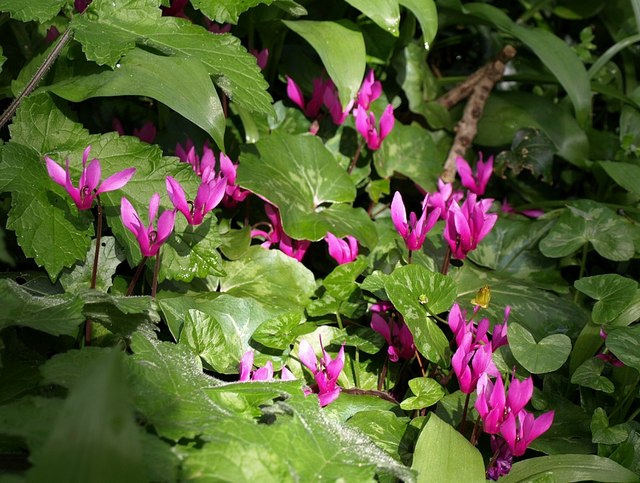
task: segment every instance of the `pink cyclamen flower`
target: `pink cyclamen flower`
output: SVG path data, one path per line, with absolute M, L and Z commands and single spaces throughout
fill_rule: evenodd
M 195 147 L 191 139 L 187 139 L 184 147 L 178 143 L 175 148 L 176 154 L 180 159 L 183 162 L 190 164 L 197 175 L 202 178 L 208 181 L 208 178 L 215 176 L 215 165 L 216 161 L 214 151 L 209 147 L 207 141 L 203 146 L 203 153 L 200 157 L 196 152 Z
M 320 403 L 323 407 L 332 402 L 339 396 L 341 389 L 337 384 L 337 380 L 344 366 L 345 358 L 343 345 L 335 359 L 331 359 L 322 345 L 322 341 L 320 340 L 323 356 L 318 359 L 311 345 L 304 339 L 299 344 L 298 356 L 300 360 L 313 374 L 317 386 L 313 392 L 317 392 Z
M 469 193 L 461 208 L 456 202 L 452 202 L 449 210 L 443 235 L 450 247 L 453 257 L 461 260 L 465 258 L 469 252 L 475 249 L 480 241 L 491 231 L 497 220 L 497 214 L 488 214 L 487 212 L 491 205 L 493 199 L 484 199 L 477 202 L 475 193 Z
M 459 201 L 463 198 L 464 194 L 462 191 L 453 191 L 453 183 L 446 183 L 441 180 L 443 179 L 438 179 L 438 191 L 430 194 L 429 193 L 428 206 L 434 208 L 440 208 L 440 219 L 446 220 L 449 208 L 453 201 Z
M 169 7 L 161 7 L 163 16 L 170 16 L 183 18 L 187 18 L 185 12 L 184 14 L 184 9 L 189 0 L 171 0 Z
M 157 230 L 154 225 L 158 212 L 160 201 L 160 195 L 155 192 L 150 201 L 149 208 L 149 225 L 147 226 L 142 222 L 136 210 L 127 199 L 123 197 L 121 201 L 121 218 L 124 226 L 135 235 L 139 244 L 141 252 L 143 256 L 155 256 L 158 252 L 161 246 L 169 237 L 174 228 L 175 216 L 175 212 L 171 210 L 164 211 L 160 216 L 157 223 Z
M 229 33 L 231 30 L 231 24 L 227 23 L 223 24 L 219 24 L 211 21 L 208 19 L 206 19 L 207 28 L 209 32 L 216 34 L 222 34 Z
M 265 211 L 271 223 L 271 230 L 267 232 L 263 230 L 255 229 L 251 230 L 251 237 L 261 237 L 265 240 L 262 244 L 263 248 L 268 248 L 274 244 L 278 244 L 281 251 L 287 255 L 299 261 L 301 261 L 309 247 L 311 242 L 307 240 L 296 240 L 291 238 L 285 233 L 281 222 L 279 213 L 276 207 L 266 202 L 265 207 Z
M 357 104 L 365 110 L 368 110 L 372 102 L 379 98 L 382 92 L 382 86 L 380 81 L 375 80 L 373 69 L 370 69 L 364 79 L 357 96 Z
M 379 301 L 379 302 L 372 304 L 369 309 L 371 312 L 380 313 L 386 312 L 391 310 L 395 308 L 394 307 L 392 303 L 388 301 Z
M 52 159 L 45 155 L 46 166 L 48 173 L 55 183 L 65 188 L 68 193 L 71 197 L 79 210 L 86 210 L 92 207 L 94 199 L 102 193 L 116 190 L 125 186 L 134 174 L 136 170 L 135 168 L 128 168 L 116 173 L 100 183 L 101 177 L 101 165 L 99 159 L 93 159 L 87 167 L 87 162 L 91 148 L 89 145 L 83 152 L 82 164 L 83 168 L 80 178 L 78 187 L 73 186 L 70 175 L 69 164 L 69 159 L 66 160 L 66 171 Z
M 359 104 L 356 111 L 356 128 L 366 141 L 368 148 L 372 150 L 379 149 L 383 141 L 393 128 L 395 121 L 392 105 L 388 105 L 381 116 L 379 126 L 378 126 L 374 113 L 365 111 Z
M 52 43 L 60 36 L 60 32 L 59 31 L 55 26 L 51 26 L 47 31 L 44 40 L 46 45 L 50 45 Z
M 501 433 L 509 446 L 511 453 L 515 456 L 519 456 L 523 455 L 528 447 L 535 439 L 548 430 L 553 422 L 554 416 L 554 411 L 550 411 L 541 415 L 537 419 L 530 413 L 523 409 L 517 413 L 511 412 L 506 418 L 501 427 Z
M 492 359 L 492 353 L 490 345 L 484 344 L 474 348 L 473 341 L 473 335 L 470 333 L 466 333 L 461 343 L 452 358 L 452 366 L 458 379 L 461 391 L 466 394 L 469 394 L 475 390 L 479 379 L 484 372 L 491 376 L 498 377 L 499 373 Z
M 372 313 L 371 328 L 384 337 L 388 345 L 387 353 L 391 362 L 396 362 L 400 359 L 410 360 L 415 354 L 416 350 L 414 343 L 413 337 L 406 323 L 401 319 L 388 321 L 378 314 Z
M 150 121 L 146 121 L 140 129 L 136 128 L 133 129 L 133 135 L 142 141 L 151 144 L 154 140 L 157 134 L 157 129 L 154 123 Z M 114 117 L 112 121 L 112 128 L 121 135 L 125 135 L 124 127 L 119 119 Z
M 456 157 L 456 167 L 461 179 L 462 185 L 480 197 L 485 193 L 486 187 L 493 170 L 493 156 L 490 156 L 486 162 L 483 162 L 482 152 L 480 154 L 480 158 L 476 165 L 476 173 L 474 174 L 468 162 L 461 157 Z
M 180 183 L 171 176 L 166 176 L 166 187 L 168 195 L 176 210 L 181 212 L 185 217 L 188 223 L 192 225 L 198 225 L 202 223 L 204 216 L 216 207 L 222 200 L 225 193 L 226 181 L 223 176 L 218 177 L 208 182 L 202 181 L 198 189 L 197 195 L 192 202 L 187 200 L 185 193 Z
M 475 407 L 483 421 L 483 431 L 489 434 L 499 434 L 500 428 L 505 416 L 506 395 L 504 385 L 501 376 L 497 377 L 495 383 L 492 382 L 488 374 L 484 373 L 479 377 L 476 388 L 477 396 Z
M 346 236 L 346 241 L 337 237 L 331 233 L 329 231 L 325 237 L 328 246 L 329 254 L 338 264 L 343 264 L 351 262 L 357 258 L 358 254 L 358 242 L 356 238 L 350 235 Z
M 412 251 L 419 250 L 422 246 L 428 233 L 436 223 L 440 214 L 440 209 L 436 208 L 432 210 L 428 210 L 428 193 L 422 204 L 423 209 L 421 217 L 418 220 L 415 213 L 411 212 L 409 216 L 409 222 L 407 222 L 407 218 L 405 206 L 400 193 L 396 192 L 391 204 L 391 217 L 395 227 L 404 240 L 408 249 Z
M 350 101 L 344 109 L 340 100 L 338 92 L 335 86 L 331 80 L 327 80 L 322 101 L 329 111 L 332 120 L 335 125 L 342 125 L 348 116 L 354 104 L 353 100 Z
M 256 49 L 251 49 L 250 52 L 256 59 L 258 65 L 261 70 L 264 70 L 268 62 L 269 56 L 269 52 L 268 48 L 265 48 L 260 51 Z
M 522 210 L 522 211 L 515 210 L 507 200 L 507 198 L 504 198 L 501 205 L 501 211 L 504 213 L 508 213 L 521 214 L 530 218 L 538 218 L 543 215 L 544 215 L 544 211 L 539 209 Z
M 274 373 L 272 361 L 268 361 L 263 367 L 253 370 L 254 353 L 252 350 L 248 350 L 241 359 L 240 364 L 240 375 L 239 380 L 240 382 L 253 381 L 272 381 L 274 378 Z M 281 380 L 293 380 L 296 378 L 284 365 L 281 372 Z
M 287 96 L 297 105 L 301 108 L 306 116 L 312 118 L 317 117 L 324 102 L 324 94 L 330 82 L 320 78 L 313 79 L 313 89 L 312 96 L 309 102 L 305 103 L 304 97 L 300 88 L 293 79 L 286 75 L 287 81 Z
M 504 319 L 502 324 L 496 324 L 493 330 L 491 343 L 493 351 L 502 346 L 507 345 L 508 341 L 508 329 L 507 322 L 510 315 L 511 307 L 506 305 L 504 315 Z
M 240 202 L 244 201 L 251 192 L 243 189 L 236 185 L 237 167 L 226 154 L 221 152 L 219 156 L 220 170 L 226 181 L 225 196 L 223 199 L 224 206 L 228 208 L 233 208 Z

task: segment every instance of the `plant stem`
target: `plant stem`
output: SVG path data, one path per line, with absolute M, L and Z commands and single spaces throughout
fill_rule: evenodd
M 156 255 L 156 256 L 153 275 L 152 286 L 151 296 L 154 300 L 156 297 L 157 290 L 158 276 L 160 265 L 160 250 Z
M 450 246 L 447 245 L 447 246 L 441 269 L 441 273 L 445 276 L 448 272 L 451 256 L 451 250 Z
M 582 250 L 582 253 L 578 278 L 579 279 L 583 277 L 586 269 L 586 264 L 588 252 L 588 243 L 584 243 Z M 576 304 L 579 300 L 581 293 L 580 291 L 576 290 L 574 296 L 574 301 Z
M 43 78 L 47 72 L 59 55 L 61 51 L 70 40 L 72 36 L 72 30 L 68 27 L 63 34 L 59 37 L 58 42 L 40 66 L 24 89 L 13 101 L 5 111 L 0 118 L 0 129 L 2 129 L 5 125 L 13 116 L 19 106 L 25 97 L 29 95 Z
M 480 422 L 480 416 L 478 416 L 475 422 L 472 432 L 470 440 L 470 443 L 474 446 L 476 446 L 478 441 Z
M 466 427 L 466 422 L 468 407 L 470 399 L 470 393 L 466 395 L 466 397 L 465 402 L 463 410 L 462 419 L 460 425 L 460 432 L 464 437 L 465 425 Z
M 344 330 L 344 329 L 341 317 L 339 313 L 340 312 L 335 312 L 336 317 L 340 330 Z
M 421 373 L 423 377 L 427 377 L 427 372 L 426 372 L 422 362 L 421 357 L 417 349 L 415 353 L 417 361 L 420 368 Z
M 359 351 L 357 347 L 355 349 L 355 363 L 354 378 L 355 386 L 359 388 L 360 387 L 359 370 L 360 364 Z
M 377 387 L 378 391 L 382 391 L 388 368 L 388 364 L 389 360 L 387 355 L 384 360 L 382 369 L 378 379 L 378 382 Z
M 148 257 L 144 256 L 142 260 L 138 266 L 133 278 L 129 286 L 127 291 L 126 296 L 131 296 L 138 280 L 139 279 Z
M 359 157 L 365 141 L 363 138 L 358 145 L 356 151 L 348 169 L 348 173 L 351 174 L 356 165 L 357 161 Z
M 102 208 L 99 197 L 97 197 L 97 218 L 96 239 L 96 243 L 94 253 L 94 258 L 90 286 L 91 289 L 95 289 L 97 278 L 97 270 L 99 258 L 101 242 L 102 224 Z M 92 322 L 90 319 L 86 319 L 85 324 L 85 346 L 91 345 L 92 327 Z
M 407 264 L 411 264 L 412 262 L 412 257 L 413 251 L 411 250 L 408 251 Z

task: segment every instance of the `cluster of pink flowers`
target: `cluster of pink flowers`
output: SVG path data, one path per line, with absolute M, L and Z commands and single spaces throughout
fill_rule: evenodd
M 465 197 L 461 191 L 454 191 L 451 183 L 438 182 L 438 191 L 432 194 L 426 193 L 422 203 L 422 212 L 419 218 L 414 212 L 410 212 L 408 221 L 404 203 L 399 192 L 395 193 L 391 206 L 391 217 L 397 231 L 401 235 L 410 251 L 420 250 L 428 233 L 439 219 L 445 220 L 444 237 L 449 246 L 453 257 L 462 260 L 468 255 L 491 230 L 497 221 L 497 215 L 488 213 L 493 201 L 491 198 L 479 199 L 484 193 L 493 168 L 493 158 L 491 157 L 485 162 L 481 159 L 477 162 L 475 174 L 464 159 L 458 157 L 457 168 L 463 186 L 468 189 L 466 197 L 460 206 L 459 202 Z
M 370 325 L 373 330 L 383 336 L 388 345 L 387 352 L 390 361 L 395 362 L 401 359 L 408 360 L 415 356 L 416 350 L 412 334 L 401 315 L 396 311 L 391 303 L 386 301 L 371 305 L 370 309 L 372 313 L 372 317 Z M 386 317 L 382 315 L 388 313 Z
M 300 107 L 306 116 L 314 119 L 318 117 L 323 106 L 327 109 L 334 124 L 341 126 L 352 111 L 355 118 L 356 129 L 363 137 L 369 149 L 374 150 L 379 149 L 383 140 L 392 131 L 395 121 L 392 105 L 388 104 L 378 122 L 374 113 L 369 110 L 372 102 L 379 98 L 382 93 L 382 86 L 380 81 L 375 80 L 374 73 L 371 68 L 365 77 L 355 100 L 351 100 L 344 109 L 340 101 L 337 89 L 331 79 L 316 78 L 313 82 L 313 89 L 311 97 L 307 103 L 304 98 L 302 91 L 293 79 L 287 76 L 287 95 L 296 105 Z M 312 127 L 312 133 L 316 134 L 318 127 L 317 122 Z
M 310 246 L 311 242 L 307 240 L 298 240 L 290 238 L 284 231 L 278 209 L 269 203 L 265 203 L 265 211 L 271 223 L 262 223 L 269 226 L 269 231 L 256 228 L 251 230 L 251 238 L 259 237 L 264 240 L 261 245 L 265 248 L 269 248 L 273 245 L 277 244 L 280 250 L 287 255 L 299 261 L 301 261 Z
M 253 371 L 254 353 L 252 350 L 248 350 L 241 359 L 240 364 L 240 375 L 239 380 L 240 382 L 253 381 L 274 381 L 274 373 L 273 364 L 270 360 L 263 366 Z M 286 366 L 283 366 L 281 370 L 281 380 L 285 381 L 296 379 Z
M 449 314 L 448 323 L 454 334 L 457 347 L 452 359 L 452 365 L 462 392 L 468 394 L 475 391 L 477 395 L 475 406 L 482 421 L 483 431 L 491 436 L 491 445 L 494 451 L 487 473 L 488 477 L 495 480 L 510 471 L 513 457 L 523 455 L 532 441 L 548 430 L 553 421 L 554 411 L 549 411 L 536 418 L 524 408 L 533 396 L 533 381 L 531 377 L 521 381 L 512 376 L 507 392 L 501 375 L 493 361 L 493 354 L 497 348 L 507 344 L 507 322 L 510 312 L 510 307 L 505 308 L 504 323 L 495 325 L 491 339 L 488 334 L 489 320 L 484 318 L 476 325 L 473 320 L 478 311 L 478 305 L 468 321 L 465 311 L 461 310 L 458 304 L 454 304 Z

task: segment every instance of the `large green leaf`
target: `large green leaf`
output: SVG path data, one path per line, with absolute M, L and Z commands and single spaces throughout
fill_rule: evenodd
M 594 357 L 589 359 L 588 359 L 576 368 L 571 378 L 571 383 L 587 387 L 610 394 L 614 392 L 615 388 L 613 383 L 607 378 L 601 374 L 605 366 L 605 362 L 598 358 Z
M 408 397 L 400 403 L 401 408 L 405 410 L 414 410 L 426 408 L 435 404 L 445 395 L 444 389 L 436 380 L 424 377 L 410 379 L 408 383 L 413 396 Z
M 634 238 L 634 232 L 631 226 L 612 210 L 604 205 L 590 200 L 580 200 L 569 203 L 567 210 L 560 217 L 547 236 L 541 240 L 539 247 L 541 252 L 546 256 L 556 258 L 571 255 L 590 241 L 595 250 L 602 256 L 610 260 L 619 261 L 629 260 L 635 253 Z
M 612 321 L 621 314 L 624 309 L 628 306 L 635 297 L 638 286 L 637 282 L 629 278 L 614 274 L 607 274 L 581 278 L 574 283 L 576 289 L 592 298 L 597 300 L 593 308 L 592 315 L 592 321 L 596 324 L 606 324 Z
M 640 195 L 640 166 L 630 163 L 607 161 L 600 161 L 599 163 L 608 175 L 619 185 L 625 189 L 637 195 Z
M 426 190 L 431 191 L 436 190 L 436 181 L 441 173 L 443 160 L 440 156 L 436 144 L 426 130 L 417 124 L 405 125 L 397 123 L 379 150 L 374 152 L 374 161 L 376 170 L 380 176 L 386 178 L 392 176 L 396 173 L 406 176 Z
M 265 306 L 279 312 L 288 311 L 297 307 L 305 307 L 308 303 L 316 288 L 313 274 L 302 264 L 278 250 L 267 250 L 259 246 L 254 246 L 249 249 L 244 256 L 237 260 L 225 263 L 224 268 L 227 274 L 220 279 L 220 291 L 236 297 L 251 297 Z
M 432 0 L 399 0 L 399 4 L 410 10 L 419 22 L 423 35 L 424 48 L 429 50 L 437 32 L 438 24 L 438 20 L 435 2 Z
M 3 308 L 0 312 L 0 330 L 9 326 L 19 326 L 28 327 L 54 335 L 62 335 L 77 336 L 78 327 L 84 320 L 82 313 L 83 302 L 77 297 L 69 294 L 45 296 L 41 297 L 35 296 L 10 279 L 0 279 L 0 304 Z
M 92 364 L 71 389 L 58 417 L 55 421 L 50 435 L 42 449 L 37 462 L 29 472 L 29 479 L 33 481 L 109 481 L 138 482 L 144 479 L 144 469 L 138 429 L 135 424 L 133 409 L 130 405 L 123 354 L 114 349 L 111 353 Z
M 418 472 L 418 483 L 431 482 L 437 483 L 448 481 L 485 482 L 485 469 L 481 453 L 463 436 L 451 426 L 440 419 L 435 413 L 431 413 L 427 423 L 419 435 L 414 454 L 412 468 Z
M 365 73 L 365 58 L 366 54 L 363 36 L 356 26 L 345 20 L 336 22 L 330 21 L 283 21 L 287 27 L 305 39 L 316 51 L 320 57 L 330 77 L 336 85 L 343 107 L 356 97 Z
M 92 97 L 144 96 L 156 99 L 183 116 L 207 132 L 214 140 L 219 147 L 223 148 L 225 120 L 218 95 L 205 66 L 194 57 L 169 56 L 154 55 L 142 49 L 134 48 L 126 53 L 120 60 L 114 69 L 95 69 L 93 73 L 68 78 L 45 88 L 72 102 L 80 102 Z
M 120 247 L 116 243 L 115 239 L 110 236 L 101 237 L 101 244 L 99 253 L 98 268 L 96 274 L 96 282 L 95 289 L 107 292 L 112 285 L 112 280 L 117 268 L 125 258 Z M 90 287 L 92 275 L 96 243 L 96 239 L 94 239 L 87 254 L 84 264 L 79 264 L 71 271 L 61 274 L 60 281 L 66 292 L 76 293 L 79 291 Z
M 90 244 L 93 233 L 90 212 L 78 210 L 65 190 L 56 184 L 49 178 L 42 158 L 31 148 L 13 143 L 9 143 L 0 147 L 0 191 L 12 191 L 12 205 L 7 222 L 7 228 L 14 230 L 20 245 L 25 255 L 35 260 L 38 265 L 44 266 L 51 279 L 55 281 L 63 267 L 70 267 L 78 260 L 84 260 Z
M 41 23 L 46 22 L 55 16 L 66 2 L 66 0 L 31 0 L 27 1 L 21 0 L 0 0 L 0 12 L 10 12 L 11 17 L 24 22 L 31 21 L 37 21 Z
M 536 342 L 530 332 L 518 324 L 511 322 L 508 327 L 508 336 L 509 346 L 515 358 L 525 369 L 534 374 L 552 372 L 558 369 L 565 363 L 569 356 L 571 351 L 571 339 L 563 334 L 552 334 Z
M 259 70 L 254 57 L 241 46 L 239 39 L 229 35 L 213 35 L 205 29 L 186 20 L 172 17 L 162 17 L 156 0 L 97 0 L 91 3 L 84 15 L 73 17 L 71 24 L 75 37 L 82 45 L 87 58 L 101 65 L 106 64 L 114 68 L 123 55 L 134 48 L 137 43 L 158 51 L 165 55 L 197 59 L 203 64 L 216 83 L 234 102 L 252 111 L 268 114 L 272 113 L 271 98 L 266 91 L 267 85 Z M 173 86 L 177 92 L 183 88 L 182 82 Z
M 228 23 L 237 24 L 240 14 L 260 4 L 271 5 L 275 0 L 191 0 L 192 5 L 203 13 L 206 17 L 219 23 Z
M 419 351 L 431 361 L 445 363 L 447 359 L 446 354 L 449 342 L 443 332 L 433 320 L 429 317 L 429 313 L 438 314 L 449 309 L 456 298 L 456 286 L 451 278 L 439 273 L 432 272 L 419 265 L 408 265 L 395 269 L 385 282 L 385 288 L 390 300 L 403 317 L 413 335 L 415 344 Z
M 478 123 L 478 132 L 474 140 L 478 144 L 486 146 L 502 146 L 511 144 L 518 130 L 525 128 L 536 128 L 541 130 L 553 141 L 557 154 L 581 167 L 589 156 L 589 140 L 585 132 L 578 124 L 573 116 L 555 103 L 540 96 L 524 92 L 513 93 L 507 92 L 495 92 L 489 97 L 486 104 L 481 118 Z
M 398 0 L 347 0 L 347 2 L 367 16 L 383 29 L 397 37 L 399 33 L 400 14 Z
M 416 439 L 419 429 L 409 424 L 410 420 L 406 417 L 399 417 L 391 411 L 383 410 L 375 410 L 368 410 L 360 411 L 347 420 L 347 425 L 355 428 L 372 438 L 376 445 L 380 447 L 397 459 L 406 463 L 409 461 L 413 454 L 413 445 L 414 439 L 407 437 L 407 433 Z
M 638 482 L 638 476 L 626 468 L 608 458 L 594 455 L 572 454 L 564 454 L 531 458 L 514 464 L 509 474 L 501 478 L 501 482 L 508 483 L 513 483 L 533 480 L 551 472 L 555 481 L 569 482 L 588 481 L 611 482 Z
M 364 246 L 373 246 L 377 238 L 371 221 L 363 210 L 335 204 L 352 202 L 356 195 L 356 189 L 350 177 L 317 137 L 308 135 L 292 135 L 277 133 L 261 139 L 255 146 L 257 153 L 247 151 L 241 155 L 237 183 L 275 204 L 279 208 L 285 232 L 294 239 L 320 240 L 330 231 L 339 237 L 353 234 Z
M 464 5 L 465 12 L 492 24 L 502 32 L 517 38 L 529 47 L 555 76 L 566 91 L 574 107 L 577 119 L 580 125 L 584 126 L 588 125 L 591 109 L 591 88 L 586 68 L 575 52 L 562 40 L 550 32 L 541 28 L 528 28 L 515 23 L 501 10 L 489 4 L 473 3 Z

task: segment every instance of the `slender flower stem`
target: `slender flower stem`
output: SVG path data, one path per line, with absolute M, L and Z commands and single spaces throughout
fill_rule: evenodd
M 451 248 L 447 245 L 443 262 L 441 269 L 441 273 L 445 276 L 448 272 L 451 256 Z
M 160 251 L 157 252 L 155 259 L 154 271 L 153 273 L 152 288 L 151 295 L 154 300 L 156 298 L 158 279 L 159 270 L 160 266 Z
M 58 40 L 58 42 L 38 69 L 24 89 L 13 101 L 5 111 L 0 118 L 0 130 L 11 119 L 24 98 L 32 92 L 45 75 L 59 55 L 61 51 L 71 39 L 72 35 L 72 30 L 67 28 Z
M 146 263 L 148 257 L 144 256 L 137 269 L 132 279 L 127 291 L 126 296 L 131 296 L 135 287 L 136 284 L 143 270 Z
M 95 289 L 97 280 L 97 270 L 101 245 L 102 223 L 102 208 L 99 197 L 96 197 L 97 201 L 97 218 L 96 241 L 90 286 L 91 289 Z M 91 345 L 92 331 L 92 322 L 90 319 L 86 319 L 85 324 L 85 346 Z
M 384 386 L 384 382 L 387 374 L 389 360 L 387 355 L 383 363 L 382 369 L 379 376 L 378 381 L 377 387 L 378 391 L 382 391 Z
M 480 424 L 480 420 L 481 420 L 480 416 L 478 416 L 475 422 L 472 432 L 470 440 L 470 443 L 475 446 L 477 445 L 479 435 L 480 431 L 479 432 Z
M 335 312 L 336 317 L 340 330 L 344 330 L 343 323 L 340 315 L 339 312 Z
M 356 165 L 362 149 L 364 145 L 365 141 L 363 138 L 358 145 L 356 151 L 348 169 L 348 173 L 351 174 Z
M 411 264 L 412 262 L 412 258 L 413 250 L 408 250 L 407 264 Z
M 464 436 L 465 427 L 466 425 L 466 421 L 469 403 L 471 394 L 470 393 L 466 395 L 466 396 L 462 417 L 460 425 L 460 433 Z
M 415 353 L 418 364 L 420 368 L 421 373 L 423 377 L 427 377 L 425 369 L 423 365 L 421 357 L 418 351 L 416 349 Z

